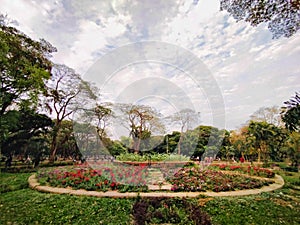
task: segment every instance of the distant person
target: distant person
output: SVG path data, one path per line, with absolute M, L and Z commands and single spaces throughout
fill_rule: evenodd
M 243 163 L 245 162 L 245 160 L 243 156 L 240 157 L 240 162 Z
M 6 169 L 7 167 L 11 167 L 12 163 L 12 157 L 10 154 L 6 160 L 5 165 Z

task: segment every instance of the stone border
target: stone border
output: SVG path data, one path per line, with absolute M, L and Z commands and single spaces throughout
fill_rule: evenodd
M 213 197 L 239 196 L 251 195 L 255 194 L 259 194 L 263 192 L 269 192 L 283 187 L 284 181 L 282 177 L 276 174 L 274 179 L 272 179 L 275 183 L 263 187 L 259 189 L 252 189 L 232 191 L 222 192 L 158 192 L 130 192 L 122 193 L 115 191 L 100 192 L 96 191 L 89 191 L 81 189 L 79 190 L 75 190 L 66 188 L 62 188 L 46 186 L 41 186 L 38 182 L 35 173 L 28 178 L 29 188 L 42 192 L 60 194 L 80 195 L 89 196 L 100 197 L 123 198 L 129 198 L 141 196 L 142 197 L 181 197 L 179 198 L 188 197 L 196 197 L 202 195 Z

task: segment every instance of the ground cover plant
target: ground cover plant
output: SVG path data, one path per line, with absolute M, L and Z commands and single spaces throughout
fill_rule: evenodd
M 224 191 L 230 191 L 248 189 L 259 188 L 265 185 L 273 184 L 273 181 L 253 178 L 251 177 L 242 176 L 237 174 L 227 174 L 220 171 L 208 170 L 204 170 L 198 167 L 186 167 L 177 171 L 174 175 L 170 174 L 171 171 L 165 171 L 165 176 L 168 182 L 169 182 L 173 185 L 172 188 L 173 191 L 213 191 L 217 192 Z
M 37 176 L 40 183 L 44 185 L 48 185 L 58 187 L 69 187 L 75 189 L 83 189 L 95 191 L 100 191 L 117 190 L 121 192 L 132 191 L 147 191 L 148 189 L 146 183 L 148 173 L 145 166 L 136 166 L 132 167 L 120 164 L 115 165 L 111 163 L 99 163 L 91 168 L 88 164 L 79 165 L 70 167 L 59 167 L 54 169 L 46 170 L 40 170 Z

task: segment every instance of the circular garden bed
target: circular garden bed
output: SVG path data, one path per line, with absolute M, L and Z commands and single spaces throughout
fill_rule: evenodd
M 149 191 L 148 186 L 148 182 L 151 175 L 147 166 L 142 164 L 137 166 L 108 163 L 98 163 L 96 167 L 94 164 L 91 168 L 88 164 L 66 167 L 60 167 L 40 170 L 37 175 L 38 181 L 42 185 L 75 189 L 81 189 L 104 192 L 108 191 L 131 192 L 145 192 Z M 273 172 L 265 169 L 254 177 L 248 176 L 253 174 L 244 175 L 249 171 L 259 171 L 256 169 L 251 168 L 236 170 L 231 170 L 235 173 L 221 171 L 222 168 L 212 167 L 204 170 L 197 165 L 191 165 L 181 168 L 175 168 L 169 165 L 159 168 L 166 182 L 172 185 L 169 191 L 176 192 L 200 192 L 211 191 L 215 192 L 240 190 L 262 188 L 260 187 L 274 183 L 270 178 L 275 176 Z

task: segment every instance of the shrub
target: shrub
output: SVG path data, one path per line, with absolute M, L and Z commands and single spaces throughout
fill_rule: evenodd
M 133 206 L 134 225 L 157 224 L 167 223 L 178 224 L 184 224 L 209 225 L 211 224 L 211 220 L 207 213 L 202 211 L 200 207 L 196 202 L 183 198 L 184 199 L 176 198 L 151 198 L 143 199 L 139 198 Z

